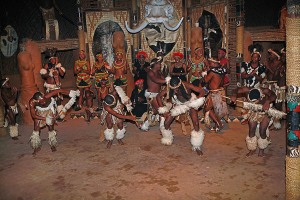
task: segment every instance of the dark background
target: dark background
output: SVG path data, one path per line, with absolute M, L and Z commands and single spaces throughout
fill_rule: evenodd
M 280 11 L 283 5 L 285 5 L 286 1 L 287 0 L 245 0 L 244 6 L 245 12 L 245 26 L 247 27 L 260 26 L 264 26 L 279 27 L 278 22 Z

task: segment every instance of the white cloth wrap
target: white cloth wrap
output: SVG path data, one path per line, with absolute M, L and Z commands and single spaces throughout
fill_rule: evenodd
M 15 126 L 11 125 L 9 127 L 9 133 L 11 137 L 17 137 L 18 135 L 18 124 L 13 125 Z
M 254 135 L 251 139 L 248 135 L 246 138 L 246 142 L 248 150 L 252 151 L 256 150 L 257 146 L 257 137 L 255 136 Z
M 149 90 L 145 90 L 145 96 L 147 99 L 151 99 L 156 97 L 158 94 L 159 93 L 149 92 L 147 91 Z
M 33 131 L 33 132 L 30 138 L 30 144 L 33 149 L 37 149 L 37 148 L 41 147 L 41 141 L 39 133 L 39 131 Z
M 191 139 L 190 141 L 192 145 L 192 149 L 193 151 L 200 150 L 201 150 L 201 146 L 203 143 L 203 142 L 205 135 L 203 130 L 201 129 L 198 131 L 193 130 L 191 133 Z
M 161 143 L 165 145 L 172 145 L 173 141 L 173 135 L 171 130 L 167 130 L 163 127 L 160 127 L 160 130 L 162 134 Z
M 106 140 L 111 141 L 113 140 L 114 136 L 114 129 L 112 128 L 110 129 L 106 128 L 104 132 L 105 138 Z
M 51 147 L 56 147 L 58 144 L 56 135 L 57 135 L 56 131 L 54 130 L 50 131 L 48 133 L 48 142 Z
M 116 139 L 123 139 L 125 135 L 126 129 L 124 127 L 121 129 L 117 129 L 116 134 Z

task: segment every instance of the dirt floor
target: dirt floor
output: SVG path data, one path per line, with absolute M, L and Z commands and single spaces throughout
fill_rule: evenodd
M 247 152 L 245 138 L 248 130 L 247 125 L 242 125 L 238 122 L 230 122 L 220 134 L 211 133 L 201 125 L 206 134 L 203 146 L 204 156 L 199 156 L 191 150 L 190 136 L 182 135 L 179 123 L 173 123 L 172 128 L 175 138 L 173 146 L 165 146 L 160 143 L 160 135 L 158 126 L 152 127 L 149 132 L 141 132 L 133 124 L 127 123 L 127 132 L 124 139 L 125 145 L 121 146 L 115 141 L 111 149 L 106 149 L 106 142 L 99 142 L 99 134 L 100 130 L 99 119 L 93 119 L 89 125 L 82 119 L 69 119 L 57 126 L 59 145 L 56 152 L 51 152 L 47 139 L 48 135 L 46 128 L 42 132 L 42 150 L 35 156 L 31 156 L 32 150 L 28 142 L 32 131 L 32 125 L 19 125 L 21 137 L 18 141 L 14 141 L 7 135 L 0 138 L 0 199 L 7 200 L 32 200 L 36 199 L 45 200 L 109 199 L 114 200 L 161 200 L 175 199 L 182 200 L 192 199 L 203 200 L 227 200 L 231 199 L 254 200 L 262 198 L 267 200 L 276 199 L 285 199 L 285 131 L 271 131 L 272 144 L 267 148 L 265 157 L 244 157 Z

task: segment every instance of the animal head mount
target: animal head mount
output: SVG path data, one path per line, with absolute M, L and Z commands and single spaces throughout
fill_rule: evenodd
M 145 19 L 140 25 L 140 26 L 135 29 L 131 29 L 128 25 L 128 23 L 126 20 L 125 24 L 127 31 L 134 34 L 139 32 L 143 30 L 149 24 L 164 24 L 164 26 L 167 30 L 172 31 L 176 31 L 180 26 L 183 20 L 183 16 L 175 27 L 170 25 L 170 21 L 173 20 L 174 16 L 174 8 L 172 4 L 167 0 L 147 0 L 147 2 L 145 6 Z

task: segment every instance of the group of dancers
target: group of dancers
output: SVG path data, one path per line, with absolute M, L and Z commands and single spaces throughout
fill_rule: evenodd
M 282 109 L 285 97 L 285 86 L 282 80 L 285 76 L 285 64 L 283 60 L 284 52 L 278 53 L 274 50 L 269 50 L 269 58 L 265 63 L 261 63 L 261 55 L 257 48 L 252 49 L 251 59 L 250 63 L 243 63 L 241 76 L 244 82 L 235 89 L 231 97 L 227 97 L 226 88 L 229 84 L 230 65 L 226 55 L 226 49 L 219 49 L 217 58 L 204 58 L 202 47 L 198 47 L 185 61 L 182 53 L 178 52 L 173 53 L 174 61 L 170 62 L 165 60 L 163 52 L 158 52 L 157 57 L 153 58 L 150 62 L 146 62 L 147 56 L 146 52 L 141 51 L 137 53 L 136 61 L 133 65 L 132 70 L 136 87 L 131 94 L 127 94 L 127 74 L 130 69 L 125 57 L 122 52 L 115 52 L 115 59 L 111 65 L 106 62 L 102 53 L 96 54 L 96 60 L 92 68 L 83 50 L 79 52 L 79 59 L 75 63 L 74 68 L 77 90 L 67 90 L 61 89 L 60 77 L 64 76 L 65 70 L 59 62 L 53 52 L 49 54 L 48 62 L 40 72 L 45 81 L 46 94 L 37 91 L 29 101 L 29 110 L 34 123 L 34 129 L 30 139 L 31 146 L 36 154 L 41 148 L 40 132 L 43 127 L 47 126 L 49 131 L 48 141 L 52 151 L 56 151 L 57 142 L 56 133 L 54 126 L 58 120 L 63 120 L 68 110 L 72 107 L 76 110 L 86 109 L 88 122 L 93 112 L 101 112 L 100 119 L 107 145 L 110 149 L 115 137 L 119 144 L 123 144 L 126 128 L 123 120 L 133 121 L 143 132 L 149 130 L 154 121 L 159 121 L 159 128 L 162 136 L 161 143 L 165 145 L 172 145 L 174 138 L 171 127 L 175 119 L 182 122 L 182 131 L 185 131 L 185 122 L 189 122 L 191 126 L 190 141 L 192 148 L 198 155 L 202 155 L 202 146 L 205 135 L 199 124 L 199 113 L 203 111 L 206 125 L 211 131 L 219 133 L 224 126 L 221 119 L 227 122 L 229 114 L 225 98 L 230 98 L 232 104 L 244 97 L 244 119 L 248 122 L 249 132 L 246 138 L 246 142 L 249 152 L 247 156 L 252 155 L 258 147 L 260 156 L 264 156 L 264 151 L 270 143 L 269 136 L 269 128 L 273 122 L 275 127 L 280 128 L 275 122 L 280 124 L 280 120 L 284 115 Z M 1 95 L 6 107 L 6 116 L 8 120 L 10 134 L 13 139 L 17 139 L 18 135 L 16 120 L 18 90 L 10 84 L 9 78 L 1 80 Z M 64 105 L 62 104 L 63 96 L 69 96 L 68 102 Z M 97 108 L 94 110 L 93 99 L 97 98 Z M 141 126 L 137 121 L 137 117 L 143 117 Z M 97 92 L 96 96 L 92 89 L 93 83 Z M 271 109 L 273 104 L 276 109 Z

